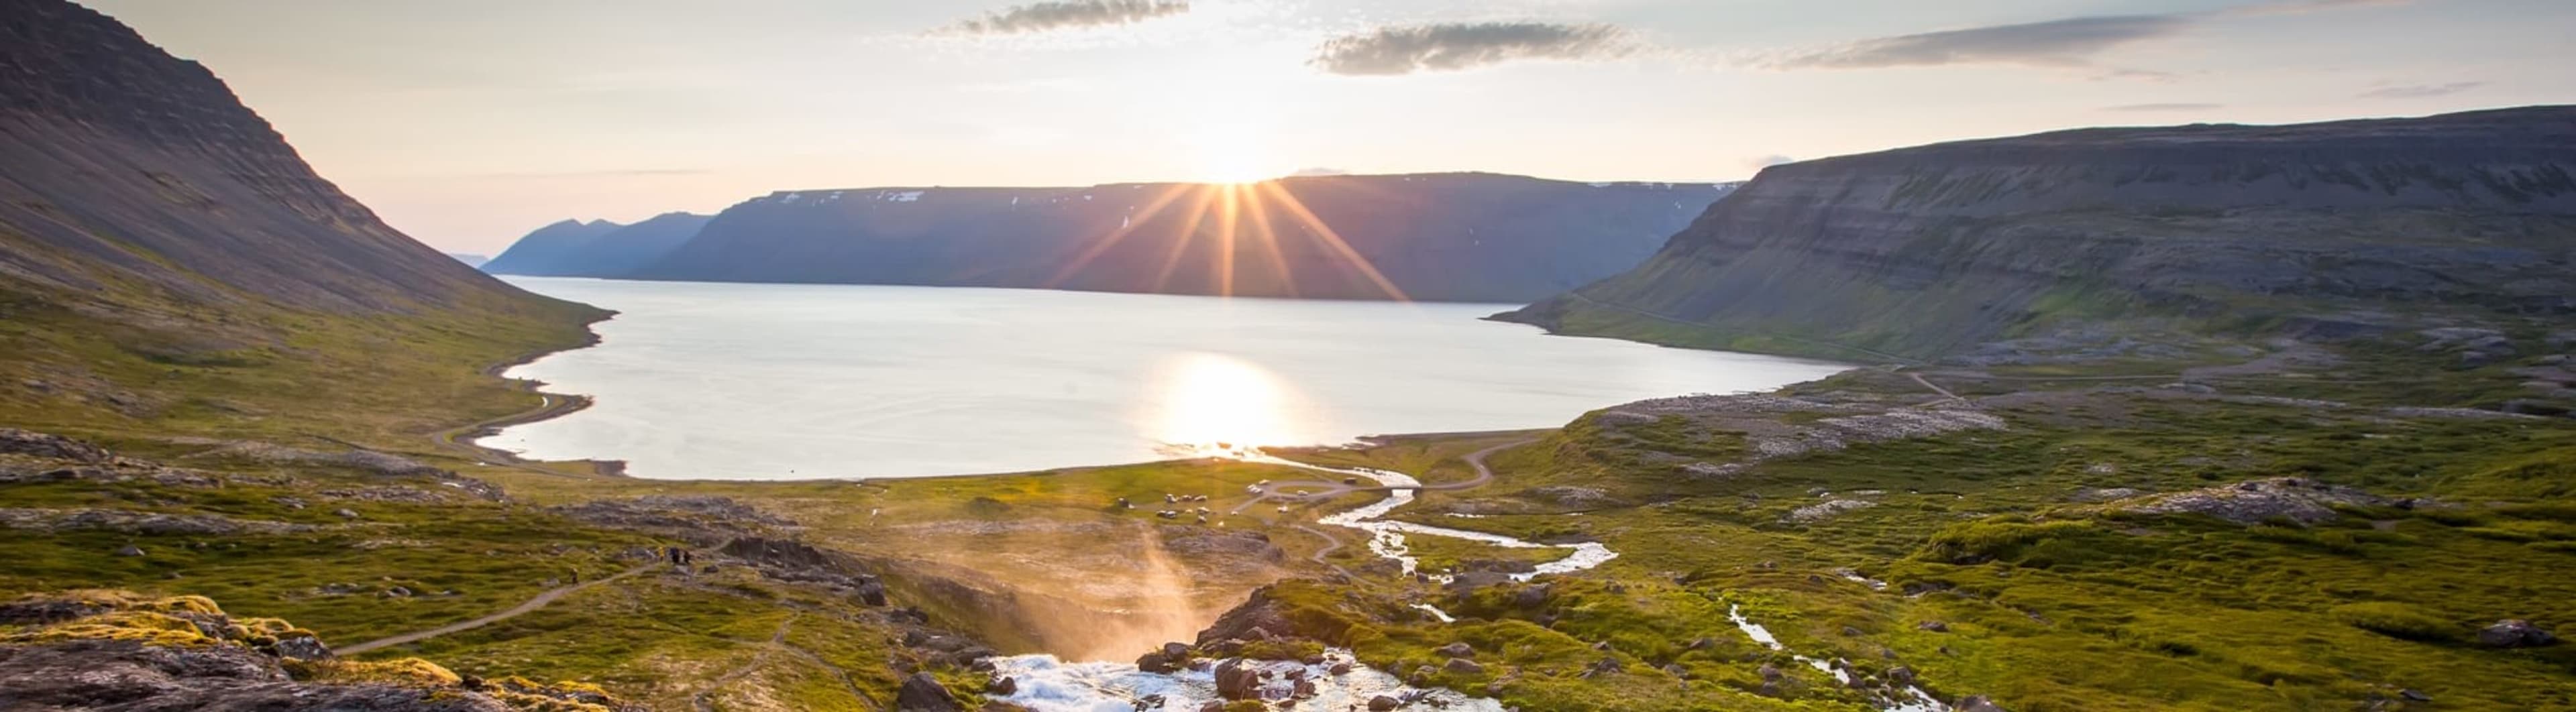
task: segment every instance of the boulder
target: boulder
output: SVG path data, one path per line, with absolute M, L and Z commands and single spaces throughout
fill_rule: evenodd
M 2527 620 L 2515 619 L 2505 619 L 2480 630 L 2477 635 L 2478 643 L 2487 647 L 2506 648 L 2540 647 L 2554 644 L 2558 641 L 2554 635 Z
M 1003 676 L 992 681 L 988 688 L 988 693 L 993 696 L 1006 697 L 1016 694 L 1018 688 L 1015 677 Z
M 113 555 L 120 557 L 140 557 L 145 555 L 145 551 L 136 545 L 128 544 L 116 550 Z
M 1160 651 L 1151 651 L 1141 656 L 1136 662 L 1138 669 L 1142 672 L 1153 674 L 1168 674 L 1178 671 L 1180 660 L 1171 657 Z
M 1450 658 L 1474 658 L 1474 650 L 1469 644 L 1462 641 L 1450 643 L 1435 650 L 1437 654 Z
M 904 679 L 899 688 L 895 707 L 898 712 L 962 712 L 962 706 L 956 697 L 927 672 L 917 672 Z
M 1372 712 L 1385 712 L 1396 709 L 1402 704 L 1400 700 L 1386 695 L 1379 695 L 1369 699 L 1368 708 Z
M 885 588 L 881 581 L 873 577 L 863 578 L 854 593 L 864 605 L 872 607 L 882 607 L 888 605 L 888 600 Z
M 1443 666 L 1444 671 L 1451 673 L 1474 675 L 1483 674 L 1484 668 L 1474 661 L 1464 658 L 1449 658 Z
M 1949 627 L 1946 623 L 1939 621 L 1925 621 L 1915 626 L 1919 630 L 1938 633 L 1946 633 L 1950 631 Z
M 1216 664 L 1213 673 L 1214 683 L 1220 697 L 1229 700 L 1258 699 L 1260 690 L 1260 670 L 1239 659 L 1229 659 Z
M 1981 695 L 1973 695 L 1959 699 L 1953 706 L 1954 712 L 2005 712 L 2005 710 L 1985 696 Z

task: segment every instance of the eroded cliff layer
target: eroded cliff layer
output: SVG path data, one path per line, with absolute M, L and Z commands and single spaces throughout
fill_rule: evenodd
M 2576 312 L 2576 274 L 2569 257 L 2576 240 L 2576 107 L 2528 107 L 2409 119 L 2363 120 L 2284 126 L 2200 125 L 2160 128 L 2103 128 L 1934 145 L 1776 166 L 1717 204 L 1638 268 L 1499 317 L 1564 331 L 1696 346 L 1726 346 L 1841 356 L 1938 356 L 1974 344 L 2073 320 L 2173 317 L 2254 325 L 2279 316 L 2345 309 L 2487 310 L 2523 314 Z

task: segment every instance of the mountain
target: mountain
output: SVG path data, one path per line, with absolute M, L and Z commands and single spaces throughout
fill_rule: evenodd
M 0 0 L 9 20 L 0 24 L 0 166 L 0 282 L 12 289 L 99 295 L 113 292 L 198 303 L 237 303 L 248 300 L 337 312 L 386 312 L 470 304 L 503 305 L 535 299 L 402 235 L 311 169 L 269 123 L 240 103 L 226 85 L 198 63 L 172 57 L 111 18 L 59 0 Z
M 528 397 L 480 373 L 481 366 L 538 350 L 579 345 L 599 310 L 526 293 L 405 236 L 314 171 L 269 123 L 240 102 L 223 82 L 199 64 L 173 57 L 108 16 L 59 0 L 0 0 L 0 209 L 0 385 L 0 422 L 88 431 L 148 428 L 156 435 L 302 430 L 358 439 L 403 435 L 508 412 Z
M 519 239 L 491 260 L 480 266 L 483 271 L 494 274 L 529 274 L 546 275 L 563 274 L 574 257 L 595 240 L 625 226 L 607 220 L 585 221 L 568 219 L 540 227 Z
M 2285 126 L 2199 125 L 2158 128 L 2097 128 L 1934 145 L 1774 166 L 1716 205 L 1637 268 L 1499 317 L 1575 334 L 1616 336 L 1673 344 L 1877 358 L 1924 358 L 1954 353 L 1983 342 L 2087 324 L 2126 322 L 2190 323 L 2221 329 L 2360 328 L 2380 309 L 2567 315 L 2576 310 L 2576 107 L 2542 106 L 2402 119 L 2357 120 Z
M 629 276 L 675 280 L 1064 288 L 1081 290 L 1281 297 L 1521 302 L 1553 294 L 1632 266 L 1732 186 L 1727 184 L 1577 183 L 1493 174 L 1448 174 L 1294 177 L 1254 184 L 1120 184 L 1073 188 L 894 188 L 780 192 L 735 205 L 715 217 L 687 244 Z

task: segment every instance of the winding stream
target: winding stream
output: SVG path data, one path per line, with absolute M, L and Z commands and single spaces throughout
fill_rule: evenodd
M 996 675 L 1014 677 L 1018 691 L 997 699 L 1041 712 L 1136 712 L 1140 710 L 1192 711 L 1207 703 L 1219 701 L 1211 669 L 1188 669 L 1168 674 L 1142 672 L 1133 662 L 1065 662 L 1049 654 L 992 657 Z M 1404 473 L 1366 468 L 1337 468 L 1295 461 L 1251 450 L 1225 453 L 1236 459 L 1372 480 L 1387 489 L 1387 496 L 1375 503 L 1319 518 L 1318 523 L 1369 532 L 1371 553 L 1399 563 L 1406 575 L 1422 574 L 1434 581 L 1446 584 L 1452 576 L 1418 572 L 1419 561 L 1406 546 L 1406 535 L 1446 537 L 1508 548 L 1557 548 L 1571 550 L 1566 557 L 1538 565 L 1534 571 L 1510 575 L 1514 581 L 1591 569 L 1619 556 L 1601 543 L 1544 544 L 1491 533 L 1444 528 L 1384 519 L 1389 513 L 1414 501 L 1423 483 Z M 1505 708 L 1496 700 L 1472 697 L 1445 688 L 1423 689 L 1407 686 L 1393 674 L 1358 663 L 1347 650 L 1333 649 L 1318 665 L 1286 661 L 1249 662 L 1264 672 L 1260 695 L 1268 700 L 1292 699 L 1297 678 L 1312 682 L 1312 695 L 1298 701 L 1298 709 L 1365 709 L 1373 698 L 1385 695 L 1405 702 L 1395 709 L 1404 712 L 1502 712 Z M 1919 688 L 1908 687 L 1908 699 L 1881 701 L 1886 712 L 1948 712 L 1949 708 Z M 1729 617 L 1746 636 L 1772 650 L 1786 650 L 1774 635 L 1730 605 Z M 1852 677 L 1844 665 L 1796 654 L 1792 657 L 1847 684 Z M 1428 604 L 1414 605 L 1445 624 L 1456 621 L 1448 613 Z M 1345 674 L 1330 673 L 1338 663 L 1350 666 Z

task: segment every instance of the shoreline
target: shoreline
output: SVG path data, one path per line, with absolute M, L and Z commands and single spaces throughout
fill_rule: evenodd
M 537 407 L 441 431 L 432 435 L 431 440 L 441 449 L 472 458 L 481 464 L 507 467 L 558 475 L 565 474 L 545 469 L 511 452 L 479 445 L 473 441 L 496 434 L 509 427 L 559 418 L 588 408 L 596 401 L 589 395 L 556 393 L 542 390 L 546 383 L 532 379 L 508 377 L 503 375 L 509 370 L 555 354 L 596 347 L 603 339 L 591 326 L 615 317 L 613 313 L 583 326 L 585 337 L 581 343 L 564 347 L 535 349 L 502 361 L 485 365 L 481 370 L 484 376 L 501 379 L 514 390 L 539 396 L 541 402 Z M 597 476 L 624 478 L 624 462 L 610 460 L 570 460 L 541 462 L 587 462 Z

